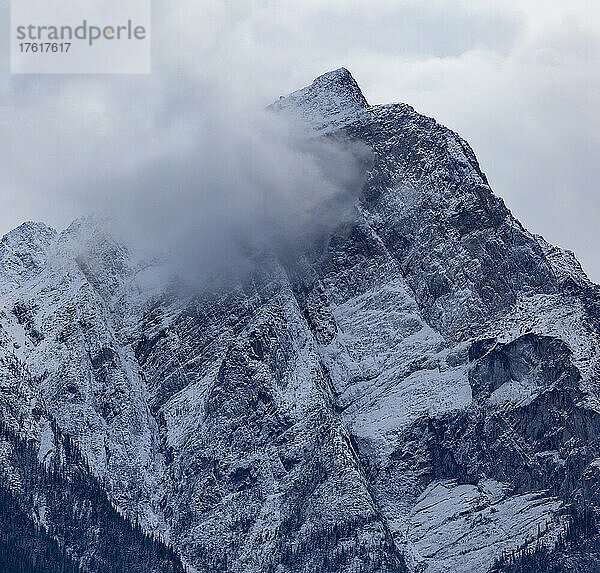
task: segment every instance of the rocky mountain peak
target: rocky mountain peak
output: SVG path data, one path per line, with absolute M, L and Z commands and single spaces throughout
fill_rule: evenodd
M 28 221 L 23 223 L 3 236 L 0 242 L 12 248 L 20 246 L 24 246 L 29 249 L 33 246 L 46 246 L 56 238 L 57 232 L 43 223 L 39 222 Z
M 318 130 L 337 127 L 351 119 L 358 117 L 369 105 L 356 81 L 346 68 L 342 67 L 318 76 L 310 85 L 281 98 L 270 107 L 277 111 L 282 111 L 293 118 L 305 123 Z
M 25 222 L 2 237 L 0 241 L 0 292 L 21 283 L 25 278 L 38 274 L 45 266 L 47 262 L 50 248 L 57 235 L 56 231 L 43 223 L 33 222 Z
M 320 88 L 324 91 L 328 91 L 333 94 L 337 94 L 343 96 L 357 105 L 364 108 L 369 105 L 362 92 L 358 84 L 348 69 L 343 67 L 327 72 L 319 76 L 312 82 L 311 87 Z

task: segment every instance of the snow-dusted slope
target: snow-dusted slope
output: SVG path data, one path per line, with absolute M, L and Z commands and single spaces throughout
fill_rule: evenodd
M 38 442 L 42 460 L 55 455 L 51 421 L 75 439 L 118 507 L 173 544 L 193 571 L 346 571 L 486 571 L 499 556 L 539 537 L 550 547 L 568 525 L 563 509 L 569 504 L 596 507 L 600 430 L 598 382 L 598 289 L 586 277 L 574 257 L 526 231 L 492 192 L 468 144 L 454 133 L 403 104 L 370 107 L 349 72 L 343 68 L 318 77 L 312 85 L 274 103 L 272 110 L 301 121 L 317 134 L 335 134 L 371 147 L 374 155 L 351 222 L 344 221 L 322 249 L 307 253 L 293 269 L 271 257 L 261 261 L 255 273 L 227 289 L 179 297 L 156 265 L 140 265 L 92 221 L 78 221 L 61 234 L 31 222 L 11 232 L 0 242 L 0 406 L 4 420 Z
M 341 68 L 318 76 L 311 85 L 292 93 L 286 97 L 281 96 L 279 100 L 270 106 L 272 110 L 282 113 L 309 126 L 310 128 L 324 133 L 343 126 L 361 116 L 369 106 L 355 80 L 347 69 Z

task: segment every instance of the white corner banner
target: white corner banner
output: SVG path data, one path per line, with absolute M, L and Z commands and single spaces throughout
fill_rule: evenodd
M 10 61 L 12 74 L 80 74 L 95 73 L 118 74 L 146 74 L 151 72 L 151 0 L 11 0 Z

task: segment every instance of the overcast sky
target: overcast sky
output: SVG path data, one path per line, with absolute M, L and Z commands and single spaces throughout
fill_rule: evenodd
M 344 66 L 350 69 L 371 104 L 403 101 L 460 133 L 472 145 L 495 191 L 527 227 L 556 244 L 574 250 L 590 277 L 600 282 L 599 222 L 600 204 L 596 174 L 600 148 L 600 4 L 597 0 L 543 1 L 490 0 L 466 1 L 317 0 L 275 1 L 176 0 L 153 4 L 153 73 L 148 76 L 10 76 L 7 50 L 0 57 L 4 70 L 0 85 L 0 234 L 27 220 L 41 220 L 59 228 L 102 203 L 101 196 L 110 197 L 112 182 L 181 152 L 193 155 L 198 130 L 210 109 L 236 117 L 305 85 L 324 71 Z M 8 1 L 0 0 L 2 34 L 8 44 Z

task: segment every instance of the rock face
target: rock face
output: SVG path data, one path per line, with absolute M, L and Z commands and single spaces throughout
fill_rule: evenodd
M 374 154 L 351 222 L 343 221 L 322 247 L 314 249 L 293 266 L 267 257 L 256 272 L 219 291 L 177 297 L 162 278 L 159 265 L 141 265 L 93 221 L 78 221 L 60 234 L 41 224 L 25 223 L 0 241 L 0 412 L 7 430 L 34 444 L 41 467 L 61 460 L 61 436 L 69 436 L 119 512 L 173 547 L 191 572 L 479 572 L 509 565 L 501 558 L 521 547 L 545 546 L 547 560 L 559 553 L 562 571 L 579 562 L 583 542 L 589 567 L 595 527 L 574 528 L 571 513 L 585 510 L 587 525 L 600 503 L 599 294 L 574 257 L 526 231 L 492 192 L 470 146 L 456 134 L 403 104 L 369 106 L 349 72 L 342 68 L 316 79 L 312 85 L 277 101 L 270 109 L 308 125 L 315 137 L 335 137 L 368 146 Z M 1 487 L 12 496 L 24 495 L 12 442 L 5 438 Z M 42 497 L 30 494 L 29 519 L 55 535 L 55 524 L 39 519 Z M 71 551 L 85 566 L 91 556 Z

